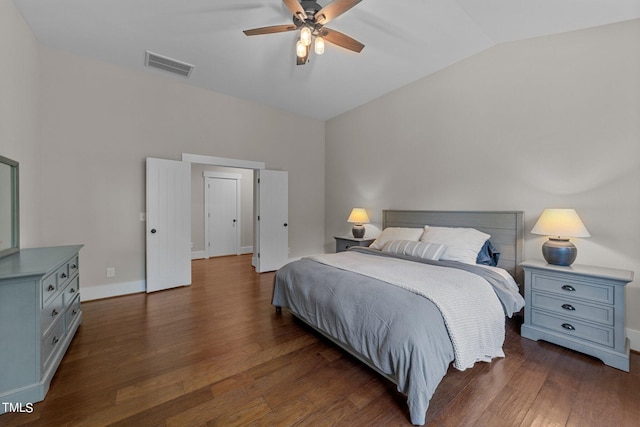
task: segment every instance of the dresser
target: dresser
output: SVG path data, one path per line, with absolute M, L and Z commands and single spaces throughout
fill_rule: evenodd
M 357 246 L 368 247 L 376 238 L 356 238 L 348 236 L 333 236 L 336 241 L 336 252 L 342 252 L 347 250 L 353 246 Z
M 526 338 L 551 342 L 601 359 L 605 364 L 629 372 L 629 342 L 625 333 L 625 286 L 633 280 L 633 271 L 581 265 L 573 265 L 568 267 L 551 265 L 541 261 L 527 261 L 521 264 L 525 275 L 525 320 L 521 330 L 521 335 Z
M 50 383 L 82 319 L 79 288 L 79 252 L 83 245 L 23 249 L 19 252 L 0 259 L 0 343 L 0 401 L 23 405 L 43 400 L 49 388 Z M 5 405 L 0 405 L 0 414 L 5 411 Z

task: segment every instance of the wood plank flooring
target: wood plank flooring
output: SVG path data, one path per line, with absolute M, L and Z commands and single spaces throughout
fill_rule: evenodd
M 255 274 L 248 255 L 193 261 L 193 285 L 148 295 L 140 294 L 84 303 L 84 321 L 61 364 L 45 401 L 35 404 L 33 413 L 9 413 L 0 416 L 0 425 L 67 426 L 326 426 L 410 426 L 405 398 L 395 390 L 395 386 L 305 327 L 286 310 L 278 316 L 270 304 L 273 274 Z M 518 335 L 521 318 L 507 321 L 506 358 L 479 364 L 463 373 L 451 368 L 435 393 L 427 413 L 427 426 L 640 426 L 640 355 L 632 353 L 630 374 L 606 366 L 596 359 L 547 343 L 525 340 Z

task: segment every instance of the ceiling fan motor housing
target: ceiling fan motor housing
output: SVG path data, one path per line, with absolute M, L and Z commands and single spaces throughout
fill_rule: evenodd
M 300 3 L 302 7 L 307 15 L 307 19 L 305 20 L 300 19 L 298 16 L 294 15 L 293 17 L 293 21 L 296 26 L 301 26 L 305 24 L 305 23 L 314 27 L 317 25 L 315 17 L 316 13 L 322 9 L 322 6 L 315 1 L 303 0 Z

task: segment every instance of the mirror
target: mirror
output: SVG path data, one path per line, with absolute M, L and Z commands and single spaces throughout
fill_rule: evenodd
M 6 256 L 19 251 L 19 163 L 0 155 L 0 257 Z

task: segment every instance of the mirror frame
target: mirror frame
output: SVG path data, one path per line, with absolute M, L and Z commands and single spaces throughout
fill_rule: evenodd
M 11 169 L 9 186 L 10 190 L 11 206 L 11 214 L 8 220 L 10 221 L 11 237 L 11 246 L 5 249 L 0 249 L 0 258 L 20 251 L 19 237 L 19 163 L 6 157 L 0 156 L 0 164 L 8 165 Z M 0 182 L 0 186 L 5 184 Z

